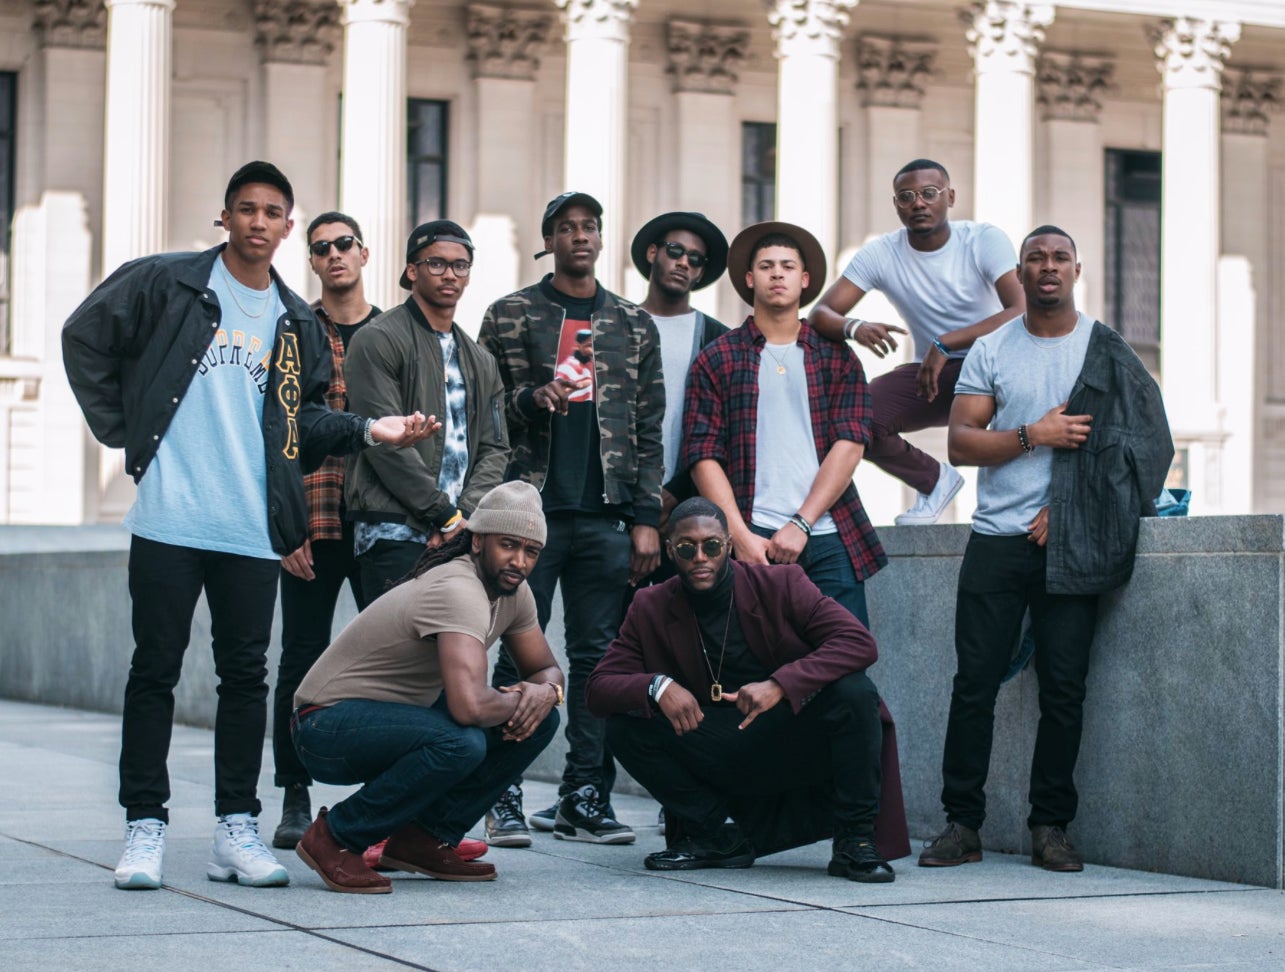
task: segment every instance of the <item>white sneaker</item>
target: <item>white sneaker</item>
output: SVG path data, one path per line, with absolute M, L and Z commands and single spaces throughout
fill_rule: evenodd
M 929 525 L 937 522 L 945 508 L 959 491 L 965 480 L 953 466 L 941 461 L 938 481 L 932 492 L 927 494 L 919 493 L 915 504 L 907 511 L 897 516 L 894 521 L 896 525 Z
M 242 885 L 257 887 L 286 886 L 289 882 L 289 875 L 284 867 L 265 846 L 259 834 L 257 818 L 247 813 L 219 815 L 213 841 L 212 858 L 207 867 L 207 877 L 211 880 L 234 881 Z
M 160 889 L 162 882 L 162 862 L 165 842 L 166 822 L 156 818 L 144 818 L 126 822 L 126 848 L 115 871 L 115 886 L 120 889 L 132 890 L 145 889 Z

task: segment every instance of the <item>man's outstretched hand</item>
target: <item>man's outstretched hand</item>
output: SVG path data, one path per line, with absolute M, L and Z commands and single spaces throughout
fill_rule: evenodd
M 370 428 L 371 436 L 377 443 L 390 445 L 398 448 L 411 445 L 432 435 L 441 429 L 442 424 L 432 415 L 426 417 L 417 411 L 411 415 L 401 416 L 386 416 L 375 421 Z

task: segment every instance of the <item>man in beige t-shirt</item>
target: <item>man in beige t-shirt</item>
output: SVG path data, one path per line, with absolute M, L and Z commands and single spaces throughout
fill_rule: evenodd
M 344 629 L 304 678 L 296 694 L 292 734 L 301 761 L 315 779 L 332 784 L 364 784 L 355 794 L 319 814 L 298 845 L 297 853 L 332 890 L 353 893 L 387 893 L 392 883 L 363 862 L 362 850 L 388 837 L 381 862 L 391 868 L 420 872 L 443 880 L 478 881 L 496 877 L 491 863 L 463 860 L 453 848 L 513 779 L 525 770 L 552 738 L 560 719 L 552 710 L 563 702 L 563 678 L 538 623 L 534 599 L 526 580 L 545 542 L 546 528 L 539 493 L 529 484 L 511 481 L 484 495 L 465 529 L 437 548 L 425 551 L 410 578 L 377 600 Z M 501 638 L 525 680 L 495 690 L 488 683 L 487 648 Z

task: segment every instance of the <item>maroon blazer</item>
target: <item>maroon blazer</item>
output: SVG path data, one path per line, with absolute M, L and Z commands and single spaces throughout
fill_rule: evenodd
M 748 647 L 766 666 L 796 713 L 820 690 L 846 674 L 866 670 L 877 659 L 877 648 L 869 631 L 837 602 L 821 593 L 798 565 L 759 565 L 736 562 L 733 582 L 737 613 Z M 660 584 L 638 591 L 617 636 L 589 678 L 585 696 L 590 713 L 601 718 L 620 713 L 651 717 L 647 688 L 655 674 L 668 674 L 700 700 L 708 699 L 711 681 L 699 642 L 695 617 L 677 576 Z M 762 800 L 736 816 L 761 854 L 823 839 L 832 825 L 823 797 L 800 793 L 774 810 Z M 875 842 L 888 860 L 910 854 L 893 719 L 881 700 L 880 713 L 883 724 L 881 800 Z M 807 808 L 809 820 L 790 819 Z

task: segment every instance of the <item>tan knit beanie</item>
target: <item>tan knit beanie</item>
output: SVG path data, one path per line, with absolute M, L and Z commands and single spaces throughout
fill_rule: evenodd
M 520 537 L 542 544 L 546 542 L 547 531 L 540 493 L 531 484 L 521 481 L 505 482 L 494 488 L 483 497 L 468 520 L 468 529 L 475 534 L 501 534 Z

